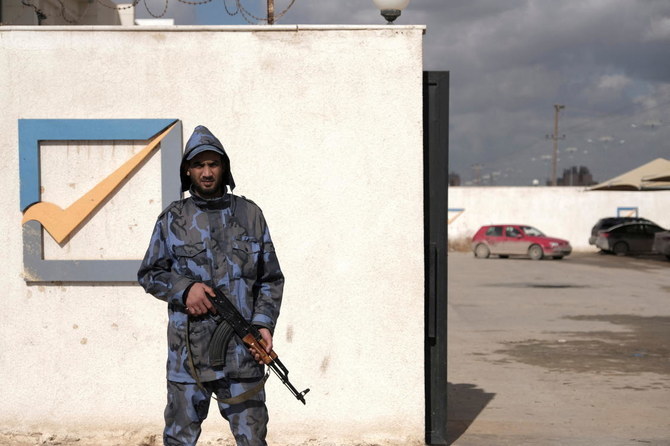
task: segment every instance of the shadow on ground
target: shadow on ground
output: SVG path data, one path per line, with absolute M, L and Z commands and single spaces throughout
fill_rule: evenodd
M 519 342 L 507 342 L 505 348 L 495 352 L 508 357 L 495 362 L 519 362 L 558 371 L 623 374 L 630 373 L 654 373 L 667 376 L 670 374 L 670 316 L 647 317 L 634 315 L 583 315 L 565 317 L 572 320 L 608 322 L 612 324 L 626 327 L 627 331 L 583 331 L 552 333 L 556 337 L 552 340 L 542 340 L 532 339 Z M 669 388 L 667 382 L 664 387 Z
M 447 385 L 447 444 L 451 445 L 462 435 L 493 398 L 495 394 L 486 392 L 473 384 L 455 384 L 448 382 Z

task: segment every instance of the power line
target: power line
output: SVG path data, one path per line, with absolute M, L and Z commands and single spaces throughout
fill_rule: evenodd
M 610 112 L 595 118 L 582 118 L 583 122 L 567 127 L 566 132 L 575 133 L 579 131 L 586 130 L 589 125 L 594 126 L 594 123 L 601 122 L 606 119 L 609 122 L 615 122 L 626 119 L 630 119 L 637 115 L 643 114 L 669 105 L 670 103 L 670 99 L 660 102 L 655 105 L 638 111 L 635 111 L 631 114 L 625 115 L 621 113 L 628 111 L 630 107 L 623 107 L 612 112 Z M 589 112 L 588 110 L 582 109 L 582 111 Z

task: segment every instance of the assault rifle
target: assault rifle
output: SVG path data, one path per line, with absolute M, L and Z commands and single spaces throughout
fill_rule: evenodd
M 272 349 L 268 354 L 266 350 L 266 344 L 257 328 L 246 320 L 221 290 L 215 288 L 215 297 L 209 297 L 217 312 L 223 319 L 214 332 L 209 346 L 210 364 L 215 367 L 225 365 L 225 357 L 228 345 L 234 333 L 238 336 L 248 348 L 259 355 L 263 363 L 271 369 L 298 400 L 305 404 L 304 395 L 308 393 L 310 389 L 299 392 L 290 382 L 288 376 L 289 372 Z

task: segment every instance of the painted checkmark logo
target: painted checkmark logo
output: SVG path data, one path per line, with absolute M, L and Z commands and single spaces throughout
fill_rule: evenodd
M 29 207 L 24 213 L 22 224 L 31 220 L 38 221 L 59 244 L 68 238 L 74 231 L 80 227 L 83 223 L 122 183 L 136 171 L 140 164 L 154 152 L 163 138 L 171 131 L 175 124 L 174 124 L 153 138 L 145 147 L 71 205 L 65 209 L 49 202 L 38 202 Z

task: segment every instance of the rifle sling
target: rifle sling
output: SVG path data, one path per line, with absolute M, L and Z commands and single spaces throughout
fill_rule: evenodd
M 216 394 L 211 396 L 218 402 L 232 405 L 241 403 L 249 399 L 262 390 L 270 374 L 270 370 L 269 369 L 259 383 L 252 388 L 234 397 L 222 399 L 217 398 Z M 204 392 L 208 392 L 199 378 L 199 376 L 193 360 L 193 356 L 191 351 L 190 338 L 190 315 L 187 315 L 186 340 L 187 353 L 189 365 L 192 371 L 193 378 L 194 378 L 198 387 Z

